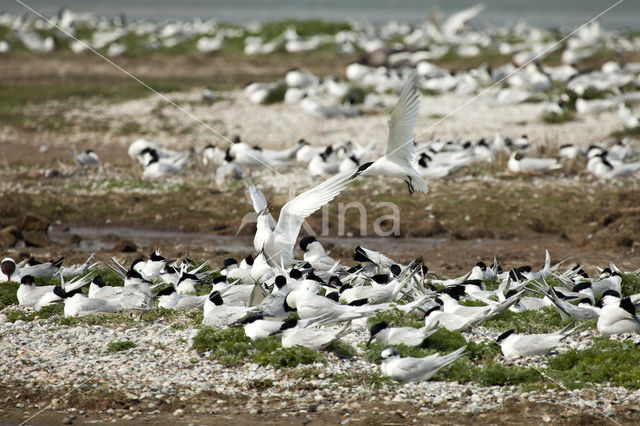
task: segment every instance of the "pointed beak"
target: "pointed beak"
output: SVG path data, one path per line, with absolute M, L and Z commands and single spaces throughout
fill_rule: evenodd
M 379 357 L 375 359 L 375 362 L 379 362 L 383 361 L 383 358 L 381 357 Z
M 371 337 L 370 337 L 366 344 L 365 348 L 367 348 L 368 349 L 372 340 L 373 340 L 373 336 Z
M 269 212 L 269 207 L 266 207 L 266 208 L 260 211 L 258 215 L 259 217 L 264 216 L 266 216 Z

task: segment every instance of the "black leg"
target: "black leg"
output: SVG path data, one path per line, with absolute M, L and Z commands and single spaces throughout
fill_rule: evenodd
M 407 183 L 409 192 L 409 195 L 411 198 L 414 192 L 414 189 L 412 183 L 411 177 L 407 177 L 409 178 L 408 182 L 406 179 L 405 182 Z

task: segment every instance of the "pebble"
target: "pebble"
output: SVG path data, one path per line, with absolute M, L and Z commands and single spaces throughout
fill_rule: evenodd
M 245 410 L 253 415 L 261 413 L 259 401 L 272 407 L 288 406 L 290 399 L 305 402 L 296 413 L 303 418 L 309 412 L 340 410 L 340 414 L 361 412 L 360 401 L 374 401 L 378 406 L 369 412 L 379 413 L 394 401 L 408 401 L 424 413 L 437 407 L 438 412 L 455 411 L 482 412 L 516 399 L 560 403 L 578 408 L 579 399 L 601 394 L 600 404 L 607 415 L 615 416 L 615 405 L 640 403 L 640 391 L 630 392 L 624 389 L 603 385 L 595 385 L 592 391 L 567 391 L 552 389 L 519 393 L 518 386 L 498 387 L 483 387 L 472 384 L 430 381 L 415 383 L 408 387 L 394 384 L 378 388 L 342 383 L 336 377 L 379 372 L 379 367 L 362 359 L 331 359 L 329 363 L 299 367 L 300 372 L 312 368 L 320 372 L 311 380 L 301 380 L 293 368 L 284 374 L 272 367 L 251 363 L 229 369 L 190 348 L 189 343 L 197 332 L 194 328 L 175 329 L 165 323 L 139 324 L 135 327 L 79 326 L 60 326 L 49 320 L 44 319 L 28 327 L 24 321 L 6 325 L 10 332 L 2 336 L 1 359 L 15 359 L 20 368 L 13 368 L 9 365 L 0 365 L 0 375 L 7 376 L 29 388 L 57 395 L 60 390 L 75 387 L 88 377 L 89 372 L 95 373 L 95 386 L 110 392 L 119 392 L 138 402 L 124 415 L 132 417 L 141 410 L 148 415 L 161 414 L 157 407 L 179 399 L 189 406 L 193 396 L 214 392 L 223 397 L 247 396 L 251 402 Z M 592 329 L 566 338 L 558 351 L 574 347 L 588 347 L 596 334 Z M 106 353 L 107 342 L 135 339 L 138 349 L 125 353 Z M 465 338 L 476 343 L 495 339 L 499 333 L 478 327 L 464 334 Z M 368 330 L 360 328 L 344 334 L 344 342 L 354 346 L 368 339 Z M 207 413 L 229 412 L 228 401 L 217 398 L 213 406 L 195 407 Z M 254 390 L 247 387 L 248 382 L 267 379 L 274 381 L 270 389 Z M 517 361 L 522 365 L 536 365 L 544 367 L 548 361 L 544 356 Z M 5 403 L 21 400 L 19 395 L 11 394 L 4 399 Z M 162 356 L 154 356 L 157 345 L 163 345 Z M 105 410 L 110 419 L 117 412 L 110 408 Z M 65 400 L 57 402 L 56 408 L 65 409 Z M 184 409 L 173 411 L 174 416 L 184 416 Z M 16 408 L 25 408 L 25 402 L 15 402 Z M 311 388 L 303 391 L 296 390 L 301 384 Z M 195 357 L 201 360 L 195 364 L 190 361 Z M 84 411 L 77 411 L 77 415 L 85 415 Z M 214 386 L 210 377 L 216 377 Z

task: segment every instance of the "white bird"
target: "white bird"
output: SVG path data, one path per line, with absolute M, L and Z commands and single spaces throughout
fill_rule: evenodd
M 95 258 L 95 253 L 92 253 L 86 261 L 79 265 L 76 264 L 71 266 L 65 267 L 64 265 L 60 267 L 58 273 L 61 277 L 65 277 L 65 278 L 70 276 L 84 274 L 89 269 L 91 269 L 91 263 Z
M 572 318 L 576 320 L 586 320 L 597 319 L 600 314 L 600 308 L 594 307 L 589 304 L 582 303 L 578 303 L 578 306 L 573 304 L 560 298 L 554 288 L 550 288 L 548 293 L 544 293 L 553 303 L 559 311 L 562 318 L 565 319 Z
M 636 308 L 628 297 L 627 298 L 619 299 L 609 296 L 607 301 L 603 296 L 604 303 L 597 322 L 597 328 L 600 333 L 606 336 L 614 334 L 627 333 L 633 332 L 636 333 L 640 332 L 640 320 L 636 315 Z
M 561 329 L 555 332 L 546 334 L 531 334 L 527 335 L 521 334 L 516 334 L 513 329 L 503 333 L 496 339 L 496 343 L 500 345 L 503 354 L 507 360 L 512 360 L 521 357 L 544 355 L 552 351 L 564 339 L 579 329 L 581 325 L 576 326 L 572 323 Z
M 148 311 L 152 309 L 153 297 L 150 285 L 151 283 L 143 278 L 141 274 L 134 269 L 132 269 L 127 272 L 124 283 L 124 287 L 120 297 L 121 308 L 125 311 L 138 312 L 138 313 Z
M 404 383 L 408 382 L 428 380 L 441 369 L 447 366 L 463 356 L 466 345 L 455 351 L 443 356 L 438 353 L 422 358 L 407 357 L 402 359 L 398 350 L 394 348 L 387 348 L 381 352 L 381 370 L 383 374 L 397 381 Z
M 178 174 L 188 165 L 191 153 L 187 152 L 177 157 L 160 158 L 156 150 L 148 148 L 145 148 L 140 155 L 143 159 L 144 170 L 143 173 L 143 177 L 147 179 L 155 179 Z
M 326 327 L 321 328 L 317 327 L 309 327 L 309 321 L 300 321 L 296 319 L 291 319 L 284 322 L 279 330 L 282 334 L 282 345 L 284 348 L 298 346 L 309 348 L 316 350 L 323 350 L 347 331 L 351 322 L 347 322 L 343 327 L 338 330 L 334 330 L 330 328 Z
M 0 264 L 0 282 L 20 282 L 20 269 L 16 267 L 16 262 L 10 258 L 4 258 Z
M 384 311 L 390 308 L 389 304 L 385 304 L 358 306 L 343 305 L 333 300 L 323 296 L 318 295 L 303 289 L 290 292 L 284 299 L 284 310 L 290 312 L 297 312 L 301 319 L 307 319 L 319 317 L 326 318 L 322 321 L 327 324 L 351 320 L 371 316 Z
M 451 39 L 455 36 L 458 31 L 462 30 L 467 22 L 472 19 L 485 9 L 484 4 L 478 4 L 454 13 L 447 18 L 442 25 L 442 33 L 447 39 L 447 41 L 452 41 Z
M 276 227 L 276 221 L 268 210 L 268 204 L 263 193 L 252 184 L 249 184 L 248 190 L 252 203 L 254 211 L 257 215 L 267 210 L 267 226 L 273 231 Z M 260 252 L 265 243 L 264 238 L 268 235 L 265 233 L 255 233 L 253 242 L 255 251 Z M 238 231 L 245 225 L 242 222 Z
M 402 344 L 410 346 L 418 346 L 426 339 L 438 331 L 439 327 L 434 327 L 424 326 L 420 328 L 408 327 L 389 327 L 387 322 L 380 322 L 370 327 L 370 338 L 367 343 L 367 348 L 372 341 L 379 344 L 386 345 L 397 345 Z
M 619 117 L 623 124 L 625 128 L 629 129 L 633 129 L 638 127 L 640 123 L 638 118 L 633 113 L 624 103 L 620 103 L 618 113 Z
M 48 293 L 52 293 L 54 289 L 54 285 L 44 286 L 36 286 L 34 277 L 30 275 L 24 275 L 21 279 L 16 295 L 20 306 L 33 307 L 40 299 L 42 297 Z
M 100 298 L 88 298 L 81 293 L 77 293 L 72 297 L 65 299 L 64 312 L 65 317 L 83 316 L 92 314 L 109 313 L 119 312 L 121 309 L 121 302 L 119 298 L 102 299 Z
M 224 151 L 212 144 L 208 144 L 202 151 L 201 154 L 202 158 L 202 162 L 205 167 L 210 165 L 215 168 L 221 166 L 224 162 L 226 155 L 225 151 Z
M 243 179 L 243 172 L 239 166 L 229 154 L 228 150 L 223 159 L 223 163 L 219 165 L 216 171 L 216 185 L 220 187 L 226 183 L 230 181 L 237 181 Z
M 410 75 L 400 95 L 398 103 L 389 120 L 389 134 L 386 152 L 384 156 L 373 162 L 368 162 L 361 165 L 352 177 L 354 178 L 360 175 L 367 176 L 382 175 L 402 178 L 407 184 L 410 196 L 417 190 L 424 193 L 428 192 L 427 184 L 418 171 L 413 167 L 414 159 L 414 146 L 413 131 L 417 117 L 419 106 L 419 86 L 417 76 L 414 70 Z
M 513 152 L 508 161 L 508 170 L 514 173 L 546 172 L 558 169 L 562 167 L 558 160 L 551 158 L 531 158 L 525 157 L 521 152 Z
M 322 245 L 318 242 L 316 238 L 312 236 L 307 236 L 300 240 L 299 245 L 304 254 L 303 258 L 305 262 L 307 262 L 311 264 L 315 271 L 324 272 L 339 269 L 340 267 L 339 262 L 327 255 Z
M 158 301 L 158 306 L 166 309 L 183 310 L 203 310 L 203 307 L 208 295 L 199 296 L 191 295 L 180 295 L 174 286 L 170 286 L 160 291 L 157 295 Z
M 197 40 L 196 46 L 197 50 L 203 53 L 212 53 L 218 51 L 223 46 L 224 38 L 224 33 L 219 33 L 214 37 L 202 37 Z
M 346 186 L 350 181 L 351 171 L 344 173 L 338 174 L 328 179 L 324 182 L 304 192 L 285 204 L 282 208 L 275 229 L 270 228 L 267 208 L 258 215 L 255 240 L 264 242 L 261 248 L 269 264 L 290 266 L 294 263 L 293 250 L 303 222 L 308 216 L 335 198 Z
M 98 165 L 100 161 L 98 156 L 93 150 L 89 149 L 78 154 L 74 154 L 74 158 L 77 163 L 82 166 L 89 166 Z
M 104 299 L 115 298 L 119 298 L 123 291 L 124 287 L 120 286 L 110 286 L 106 284 L 101 276 L 97 275 L 91 282 L 89 289 L 88 296 L 90 298 L 97 298 Z
M 279 331 L 284 321 L 274 320 L 265 320 L 262 315 L 257 315 L 255 316 L 250 316 L 243 321 L 245 335 L 252 340 L 262 339 L 270 336 Z
M 213 291 L 207 298 L 204 303 L 204 310 L 203 325 L 217 327 L 225 327 L 235 323 L 243 319 L 247 314 L 247 310 L 244 306 L 225 303 L 219 291 Z
M 201 282 L 199 278 L 195 274 L 187 273 L 183 273 L 175 284 L 176 289 L 178 294 L 181 295 L 196 293 L 195 285 Z

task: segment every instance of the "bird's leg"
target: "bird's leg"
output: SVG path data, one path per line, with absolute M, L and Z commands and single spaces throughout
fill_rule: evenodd
M 408 177 L 409 181 L 405 180 L 406 184 L 407 182 L 410 197 L 412 197 L 413 193 L 414 193 L 414 189 L 412 183 L 412 179 L 409 175 Z

